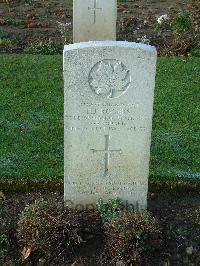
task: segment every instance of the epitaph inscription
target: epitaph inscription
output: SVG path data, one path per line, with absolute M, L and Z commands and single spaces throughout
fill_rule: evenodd
M 125 65 L 121 62 L 117 60 L 113 59 L 105 59 L 95 64 L 91 71 L 90 71 L 88 80 L 91 87 L 94 92 L 99 96 L 101 96 L 109 98 L 117 98 L 124 94 L 127 90 L 128 89 L 131 82 L 130 72 Z

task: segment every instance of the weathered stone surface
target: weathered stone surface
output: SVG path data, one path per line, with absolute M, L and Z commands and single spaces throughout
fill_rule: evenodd
M 73 39 L 74 43 L 79 42 L 98 40 L 116 40 L 116 30 L 117 8 L 117 0 L 74 0 L 73 15 L 74 13 L 73 20 Z
M 64 114 L 65 126 L 65 201 L 70 205 L 70 200 L 74 204 L 95 204 L 99 198 L 107 199 L 112 198 L 119 198 L 141 208 L 145 208 L 147 203 L 148 179 L 151 136 L 156 63 L 156 51 L 154 47 L 134 43 L 109 41 L 107 42 L 92 42 L 82 43 L 65 46 L 64 54 L 65 108 Z

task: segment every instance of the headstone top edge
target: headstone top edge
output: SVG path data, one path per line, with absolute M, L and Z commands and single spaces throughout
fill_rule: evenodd
M 149 45 L 141 43 L 132 42 L 124 41 L 90 41 L 88 42 L 83 42 L 66 45 L 64 47 L 64 52 L 73 50 L 89 48 L 106 47 L 120 47 L 127 48 L 140 49 L 148 52 L 157 53 L 157 51 L 156 47 Z

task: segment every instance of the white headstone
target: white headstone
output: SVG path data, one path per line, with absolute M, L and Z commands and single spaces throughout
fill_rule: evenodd
M 87 41 L 100 40 L 116 40 L 116 30 L 117 8 L 117 0 L 74 0 L 73 22 L 73 39 L 74 43 Z
M 64 116 L 65 130 L 65 138 L 64 142 L 65 148 L 65 201 L 75 204 L 94 204 L 100 199 L 119 198 L 140 208 L 145 208 L 147 203 L 148 179 L 152 121 L 156 63 L 157 56 L 155 47 L 142 44 L 109 41 L 107 42 L 92 42 L 82 43 L 65 46 L 64 53 L 65 109 Z

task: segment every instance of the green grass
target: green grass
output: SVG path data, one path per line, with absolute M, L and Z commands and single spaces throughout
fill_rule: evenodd
M 196 178 L 200 178 L 200 163 L 199 159 L 200 143 L 200 114 L 199 110 L 200 90 L 200 60 L 196 58 L 184 59 L 172 59 L 159 59 L 158 64 L 156 86 L 155 99 L 152 141 L 151 156 L 151 175 L 154 177 L 175 177 Z
M 1 99 L 0 110 L 0 178 L 11 177 L 16 178 L 29 177 L 38 178 L 59 177 L 63 177 L 63 90 L 62 67 L 62 56 L 23 55 L 0 55 L 0 95 Z M 151 162 L 150 169 L 152 180 L 166 180 L 175 177 L 200 178 L 200 174 L 198 157 L 200 138 L 200 132 L 199 128 L 200 120 L 199 108 L 200 90 L 200 60 L 197 58 L 181 59 L 170 59 L 164 58 L 158 60 L 155 100 L 151 154 Z
M 0 77 L 1 81 L 0 86 L 1 103 L 0 108 L 0 177 L 40 177 L 59 176 L 63 175 L 63 91 L 62 68 L 62 60 L 61 56 L 44 56 L 22 55 L 1 55 L 0 60 Z

